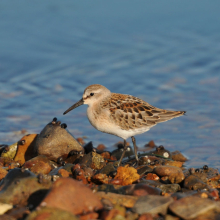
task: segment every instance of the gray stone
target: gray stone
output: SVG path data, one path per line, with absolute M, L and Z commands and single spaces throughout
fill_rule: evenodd
M 34 146 L 34 151 L 39 155 L 44 155 L 48 157 L 48 159 L 52 160 L 57 161 L 58 158 L 62 156 L 67 157 L 70 152 L 84 152 L 84 149 L 78 142 L 64 127 L 60 125 L 60 122 L 53 121 L 45 126 L 45 127 L 37 137 L 36 142 Z
M 209 199 L 206 199 L 195 196 L 188 196 L 190 197 L 185 197 L 176 201 L 169 205 L 169 209 L 178 216 L 182 218 L 183 219 L 191 219 L 195 218 L 200 215 L 205 213 L 216 208 L 216 202 Z
M 173 198 L 169 197 L 165 197 L 156 195 L 148 195 L 144 196 L 141 196 L 137 201 L 132 209 L 133 211 L 138 213 L 139 214 L 149 213 L 154 214 L 160 214 L 165 215 L 167 212 L 168 206 L 174 201 Z

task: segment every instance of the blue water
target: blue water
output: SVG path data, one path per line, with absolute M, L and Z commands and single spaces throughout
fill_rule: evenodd
M 87 136 L 87 141 L 92 140 L 95 146 L 101 142 L 109 147 L 113 146 L 120 138 L 99 132 L 90 125 L 86 116 L 86 106 L 80 107 L 64 116 L 62 114 L 67 108 L 80 99 L 84 90 L 88 85 L 96 83 L 104 85 L 112 91 L 118 93 L 130 94 L 142 98 L 151 104 L 160 108 L 180 110 L 187 110 L 187 115 L 158 125 L 145 134 L 137 136 L 137 144 L 141 147 L 149 141 L 154 140 L 157 145 L 162 144 L 171 151 L 178 149 L 191 159 L 187 165 L 200 167 L 205 164 L 219 168 L 220 164 L 219 160 L 220 132 L 220 31 L 219 1 L 177 1 L 168 0 L 163 2 L 153 1 L 65 1 L 53 0 L 11 1 L 1 0 L 0 5 L 0 107 L 1 111 L 0 144 L 10 144 L 18 140 L 24 135 L 20 132 L 23 128 L 29 133 L 39 133 L 44 126 L 56 116 L 61 121 L 67 123 L 69 131 L 76 137 Z

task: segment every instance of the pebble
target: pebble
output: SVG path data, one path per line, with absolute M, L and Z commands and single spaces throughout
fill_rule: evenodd
M 216 202 L 209 199 L 206 199 L 195 196 L 189 196 L 184 198 L 183 198 L 176 201 L 171 204 L 170 203 L 169 209 L 178 216 L 183 219 L 191 219 L 195 218 L 200 215 L 205 213 L 216 208 Z
M 165 197 L 157 195 L 145 195 L 147 196 L 143 196 L 139 197 L 137 201 L 132 209 L 132 211 L 136 212 L 139 214 L 149 213 L 153 214 L 157 214 L 159 213 L 165 215 L 167 212 L 168 206 L 174 201 L 173 198 L 169 197 Z
M 61 178 L 54 182 L 50 190 L 39 206 L 40 207 L 48 207 L 60 209 L 67 211 L 75 215 L 81 214 L 85 214 L 91 212 L 96 211 L 102 208 L 103 207 L 97 195 L 93 194 L 91 190 L 83 184 L 78 181 L 71 178 Z
M 68 155 L 70 151 L 80 152 L 84 153 L 84 149 L 79 143 L 66 129 L 61 126 L 59 121 L 54 123 L 53 124 L 54 121 L 45 126 L 45 127 L 40 133 L 37 137 L 36 140 L 34 147 L 34 151 L 39 155 L 44 155 L 48 157 L 48 159 L 52 160 L 57 161 L 58 158 L 63 156 L 64 155 Z

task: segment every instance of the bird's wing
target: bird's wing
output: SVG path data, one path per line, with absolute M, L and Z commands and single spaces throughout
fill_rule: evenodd
M 157 108 L 142 100 L 133 96 L 129 95 L 125 95 L 114 93 L 113 92 L 111 98 L 108 103 L 108 107 L 110 111 L 110 116 L 112 120 L 124 130 L 137 129 L 144 127 L 149 127 L 149 128 L 157 124 L 158 123 L 163 122 L 182 115 L 186 112 L 182 111 L 173 111 L 165 110 Z

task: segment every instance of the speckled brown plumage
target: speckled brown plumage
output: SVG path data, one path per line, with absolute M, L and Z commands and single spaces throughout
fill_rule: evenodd
M 182 115 L 186 112 L 184 111 L 173 111 L 165 110 L 157 108 L 142 100 L 136 97 L 130 95 L 126 95 L 114 93 L 111 93 L 111 97 L 101 103 L 102 108 L 108 108 L 110 112 L 110 116 L 113 121 L 124 130 L 136 129 L 147 126 L 152 127 L 158 123 L 163 122 Z

